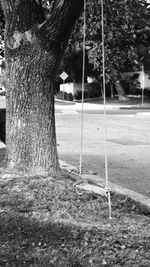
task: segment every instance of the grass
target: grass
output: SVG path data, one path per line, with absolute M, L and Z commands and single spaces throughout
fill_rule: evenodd
M 127 100 L 125 101 L 120 101 L 118 100 L 118 96 L 114 96 L 114 98 L 113 99 L 109 97 L 106 98 L 106 102 L 107 104 L 116 105 L 118 104 L 123 106 L 126 105 L 141 105 L 142 101 L 142 100 L 141 96 L 127 96 Z M 85 99 L 84 102 L 94 104 L 103 104 L 103 99 L 101 96 L 100 98 L 90 99 Z M 150 102 L 150 98 L 149 96 L 145 96 L 144 99 L 144 105 L 148 105 L 149 107 Z
M 106 104 L 114 105 L 118 105 L 118 104 L 123 106 L 126 105 L 134 105 L 141 106 L 142 102 L 142 96 L 136 96 L 129 95 L 131 96 L 127 96 L 127 100 L 125 101 L 120 101 L 118 100 L 118 96 L 114 96 L 113 100 L 111 97 L 106 97 Z M 82 101 L 83 100 L 70 101 L 64 100 L 66 101 L 62 100 L 55 99 L 55 104 L 60 105 L 75 105 L 77 103 L 81 103 Z M 100 98 L 96 98 L 84 99 L 85 104 L 86 103 L 95 104 L 103 104 L 103 102 L 104 102 L 102 97 L 98 97 Z M 148 96 L 144 96 L 144 106 L 149 107 L 150 103 L 150 97 Z
M 149 229 L 150 217 L 150 211 L 144 208 L 132 201 L 122 196 L 112 195 L 112 212 L 113 216 L 112 220 L 108 220 L 108 209 L 107 198 L 83 191 L 78 192 L 75 185 L 83 181 L 72 178 L 67 174 L 58 179 L 50 177 L 39 177 L 3 179 L 0 180 L 0 266 L 9 266 L 13 267 L 18 266 L 64 267 L 97 266 L 150 266 L 150 233 Z
M 62 105 L 75 105 L 76 103 L 72 101 L 70 101 L 64 100 L 66 101 L 62 100 L 59 100 L 55 99 L 55 104 Z

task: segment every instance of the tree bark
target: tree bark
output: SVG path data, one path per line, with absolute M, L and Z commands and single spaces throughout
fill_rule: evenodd
M 44 175 L 51 174 L 55 175 L 59 170 L 59 166 L 56 142 L 54 107 L 54 91 L 52 86 L 71 32 L 72 28 L 82 9 L 83 5 L 83 0 L 60 0 L 55 2 L 52 14 L 45 19 L 44 16 L 44 11 L 39 1 L 35 0 L 1 0 L 3 10 L 5 17 L 5 55 L 7 68 L 6 69 L 6 137 L 7 159 L 7 169 L 12 172 L 23 173 L 35 175 Z
M 101 94 L 102 99 L 104 99 L 104 93 L 103 86 L 102 82 L 100 82 L 100 86 Z
M 118 97 L 120 101 L 126 101 L 127 99 L 126 94 L 125 96 L 125 91 L 120 81 L 118 80 L 117 79 L 115 86 L 116 84 L 116 89 L 118 93 Z
M 111 81 L 110 84 L 111 96 L 112 100 L 114 98 L 113 87 L 113 83 Z

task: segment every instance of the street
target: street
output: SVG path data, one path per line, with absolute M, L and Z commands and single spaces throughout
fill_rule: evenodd
M 138 192 L 150 197 L 150 120 L 150 113 L 146 110 L 109 110 L 107 117 L 107 143 L 108 165 L 108 172 L 110 181 L 122 186 Z M 103 111 L 85 111 L 83 127 L 83 172 L 90 171 L 99 175 L 100 177 L 105 178 L 104 157 L 104 120 Z M 80 142 L 81 132 L 81 114 L 68 114 L 58 113 L 56 112 L 56 124 L 59 158 L 79 168 L 80 149 L 81 141 Z

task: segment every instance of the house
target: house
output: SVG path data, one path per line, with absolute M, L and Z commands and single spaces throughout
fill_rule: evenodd
M 140 88 L 143 89 L 150 89 L 150 73 L 149 71 L 145 71 L 141 70 L 143 71 L 128 72 L 124 72 L 125 75 L 129 76 L 136 77 L 138 81 L 140 84 Z
M 95 82 L 94 84 L 93 79 L 88 77 L 87 82 L 88 80 L 88 82 L 84 84 L 84 93 L 86 98 L 90 98 L 94 96 L 95 95 L 100 96 L 101 92 L 100 90 L 100 86 L 98 86 Z M 67 83 L 60 84 L 60 91 L 68 93 L 70 93 L 74 96 L 77 96 L 75 95 L 80 94 L 81 96 L 82 88 L 82 84 L 80 83 L 69 82 Z

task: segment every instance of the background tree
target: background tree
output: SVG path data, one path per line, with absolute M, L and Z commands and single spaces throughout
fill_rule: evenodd
M 55 174 L 59 168 L 56 144 L 54 112 L 54 92 L 53 83 L 71 32 L 77 18 L 78 18 L 83 6 L 83 0 L 65 0 L 45 1 L 43 6 L 41 0 L 1 0 L 1 3 L 5 18 L 5 49 L 6 71 L 6 104 L 7 108 L 6 113 L 6 139 L 7 161 L 7 171 L 14 172 L 21 172 L 31 174 L 46 174 L 51 173 Z
M 106 81 L 116 85 L 116 87 L 120 100 L 125 99 L 125 92 L 123 86 L 121 86 L 121 81 L 124 77 L 123 72 L 128 70 L 129 71 L 139 70 L 140 64 L 141 64 L 140 59 L 143 55 L 148 54 L 150 38 L 150 32 L 149 28 L 150 20 L 150 11 L 148 2 L 145 0 L 106 0 L 104 3 L 104 13 L 105 35 L 105 55 L 106 77 Z M 93 65 L 94 71 L 91 76 L 94 74 L 95 79 L 100 83 L 102 78 L 102 49 L 101 26 L 101 0 L 95 0 L 91 1 L 87 0 L 86 33 L 86 50 L 89 62 Z M 83 21 L 83 17 L 80 17 L 71 38 L 67 51 L 66 57 L 70 59 L 70 55 L 77 53 L 82 50 L 82 41 L 83 33 L 82 29 Z M 146 55 L 144 63 L 146 66 Z M 147 64 L 148 66 L 148 59 Z

